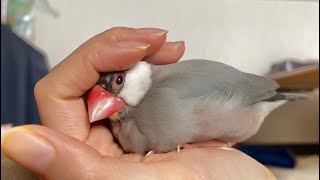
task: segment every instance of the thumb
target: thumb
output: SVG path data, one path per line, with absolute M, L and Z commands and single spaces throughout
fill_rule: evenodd
M 121 167 L 120 160 L 107 157 L 102 157 L 102 155 L 88 145 L 78 140 L 54 131 L 46 127 L 35 125 L 30 125 L 13 128 L 2 137 L 2 150 L 5 155 L 12 160 L 32 172 L 46 179 L 99 179 L 98 171 L 103 169 L 104 176 L 112 177 L 112 173 L 117 173 L 115 167 Z

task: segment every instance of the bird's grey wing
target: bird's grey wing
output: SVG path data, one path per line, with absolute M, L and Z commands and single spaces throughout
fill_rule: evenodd
M 206 97 L 210 95 L 218 100 L 222 100 L 225 104 L 226 102 L 235 103 L 241 103 L 238 105 L 250 105 L 270 98 L 276 95 L 276 89 L 280 86 L 275 82 L 265 77 L 255 75 L 242 72 L 228 65 L 214 61 L 202 60 L 193 59 L 195 60 L 180 61 L 179 63 L 159 66 L 154 66 L 154 73 L 153 77 L 156 84 L 153 85 L 154 88 L 161 87 L 171 88 L 177 90 L 180 99 L 193 98 Z

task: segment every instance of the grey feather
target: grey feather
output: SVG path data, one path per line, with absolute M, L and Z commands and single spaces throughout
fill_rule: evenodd
M 276 90 L 280 87 L 277 83 L 267 78 L 242 72 L 230 66 L 215 61 L 199 60 L 187 60 L 175 64 L 163 65 L 154 65 L 152 71 L 152 77 L 153 83 L 149 91 L 138 105 L 134 107 L 127 107 L 127 117 L 121 120 L 119 141 L 124 147 L 125 151 L 144 154 L 148 151 L 152 150 L 156 152 L 166 152 L 174 149 L 180 144 L 210 140 L 211 139 L 220 139 L 232 142 L 240 142 L 250 137 L 256 133 L 264 119 L 274 108 L 278 107 L 281 103 L 267 102 L 273 97 L 277 95 Z
M 242 72 L 232 67 L 219 62 L 204 60 L 187 60 L 189 61 L 184 61 L 174 64 L 158 66 L 154 66 L 154 79 L 157 83 L 156 86 L 174 88 L 179 91 L 179 96 L 182 98 L 198 97 L 214 93 L 214 95 L 222 97 L 228 100 L 236 97 L 241 99 L 242 105 L 249 105 L 271 97 L 275 95 L 275 90 L 280 86 L 275 82 L 267 78 Z M 187 88 L 180 88 L 182 87 L 189 87 Z
M 277 93 L 276 95 L 270 98 L 265 100 L 266 101 L 272 102 L 282 100 L 294 101 L 298 100 L 307 99 L 311 99 L 307 96 L 302 94 L 294 93 Z

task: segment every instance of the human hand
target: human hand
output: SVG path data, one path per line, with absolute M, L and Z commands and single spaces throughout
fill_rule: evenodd
M 162 154 L 155 154 L 145 157 L 135 154 L 124 154 L 121 148 L 114 141 L 111 133 L 102 121 L 90 126 L 83 96 L 98 80 L 100 72 L 107 72 L 127 69 L 131 67 L 137 62 L 143 59 L 155 64 L 175 63 L 184 53 L 184 42 L 166 42 L 166 31 L 158 29 L 146 29 L 140 30 L 129 28 L 113 28 L 94 37 L 85 43 L 58 65 L 45 77 L 38 83 L 35 89 L 36 98 L 42 122 L 45 127 L 39 126 L 26 126 L 15 128 L 8 133 L 3 140 L 3 151 L 7 156 L 31 171 L 47 179 L 171 179 L 259 179 L 269 179 L 274 177 L 267 169 L 257 162 L 239 151 L 222 148 L 213 148 L 189 149 L 183 150 L 179 153 L 173 152 Z

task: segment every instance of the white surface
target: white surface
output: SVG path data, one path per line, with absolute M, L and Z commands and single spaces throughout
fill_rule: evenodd
M 51 67 L 55 65 L 68 55 L 83 42 L 98 33 L 114 26 L 149 27 L 159 27 L 171 30 L 168 39 L 173 41 L 178 40 L 185 40 L 187 48 L 183 59 L 196 58 L 202 58 L 221 61 L 248 72 L 260 74 L 268 71 L 269 65 L 275 60 L 288 57 L 303 58 L 317 58 L 319 54 L 319 2 L 301 1 L 255 0 L 200 0 L 196 1 L 174 0 L 151 1 L 147 0 L 119 0 L 115 1 L 107 0 L 50 0 L 51 5 L 60 12 L 61 17 L 57 19 L 44 14 L 38 14 L 36 28 L 36 44 L 48 54 Z

